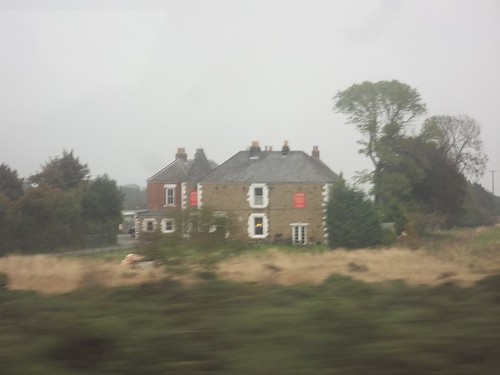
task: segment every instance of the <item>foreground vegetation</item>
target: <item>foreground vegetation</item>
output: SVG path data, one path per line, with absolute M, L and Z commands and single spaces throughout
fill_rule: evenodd
M 461 287 L 446 280 L 435 286 L 411 285 L 399 280 L 367 283 L 334 273 L 321 284 L 301 283 L 286 286 L 263 282 L 245 283 L 222 280 L 213 266 L 198 250 L 190 250 L 189 260 L 205 266 L 198 274 L 199 282 L 187 285 L 169 278 L 143 284 L 113 288 L 104 287 L 102 272 L 88 272 L 84 278 L 80 277 L 80 289 L 67 294 L 41 295 L 33 292 L 8 290 L 0 278 L 0 374 L 196 374 L 200 373 L 235 374 L 495 374 L 500 365 L 500 274 L 488 276 L 469 287 Z M 479 268 L 484 267 L 480 260 L 496 262 L 500 241 L 500 228 L 491 228 L 480 231 L 439 232 L 422 244 L 430 257 L 454 259 L 459 263 L 466 261 Z M 375 257 L 385 250 L 346 251 L 360 257 L 351 267 L 354 275 L 369 274 L 376 266 L 375 258 L 362 257 L 364 251 Z M 291 256 L 330 256 L 342 251 L 308 251 L 303 248 L 279 250 L 279 254 Z M 182 272 L 178 257 L 166 257 L 177 272 Z M 267 249 L 258 249 L 255 258 L 266 257 Z M 228 251 L 226 261 L 237 259 Z M 113 262 L 117 260 L 110 254 L 107 260 Z
M 381 284 L 367 284 L 338 276 L 333 276 L 320 286 L 277 287 L 260 284 L 237 284 L 212 279 L 188 288 L 171 281 L 117 289 L 89 289 L 66 295 L 43 297 L 32 293 L 3 291 L 0 295 L 0 324 L 2 331 L 0 338 L 0 373 L 5 374 L 150 374 L 173 373 L 192 374 L 208 372 L 220 374 L 329 374 L 333 373 L 344 374 L 453 374 L 494 373 L 500 365 L 500 275 L 485 279 L 473 287 L 464 289 L 451 285 L 435 287 L 409 287 L 399 282 Z

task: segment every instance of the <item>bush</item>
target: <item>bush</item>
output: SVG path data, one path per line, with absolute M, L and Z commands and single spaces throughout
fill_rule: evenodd
M 394 230 L 388 228 L 384 228 L 381 232 L 381 244 L 385 245 L 387 246 L 392 244 L 397 240 L 397 236 Z
M 342 182 L 335 184 L 333 190 L 327 209 L 328 242 L 331 248 L 343 247 L 350 248 L 361 248 L 380 244 L 382 239 L 382 233 L 381 222 L 374 204 L 366 198 L 364 192 L 348 187 L 343 180 Z

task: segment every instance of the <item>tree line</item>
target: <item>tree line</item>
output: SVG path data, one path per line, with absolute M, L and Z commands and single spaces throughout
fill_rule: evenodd
M 334 188 L 328 211 L 329 240 L 332 247 L 354 247 L 371 245 L 384 242 L 384 234 L 379 223 L 384 222 L 394 222 L 395 236 L 403 233 L 417 236 L 430 229 L 463 226 L 491 225 L 495 223 L 500 212 L 500 205 L 497 198 L 472 181 L 484 174 L 488 160 L 480 135 L 480 126 L 476 120 L 464 115 L 451 115 L 433 116 L 424 120 L 419 126 L 415 120 L 426 113 L 426 106 L 417 90 L 396 80 L 359 83 L 337 93 L 334 99 L 334 111 L 346 116 L 347 124 L 356 127 L 362 136 L 358 142 L 361 147 L 358 151 L 367 156 L 374 168 L 359 172 L 353 187 L 343 181 Z M 356 186 L 361 183 L 369 183 L 371 200 Z
M 104 175 L 91 179 L 88 164 L 82 164 L 72 151 L 63 150 L 62 155 L 52 158 L 41 166 L 41 170 L 25 179 L 19 177 L 17 171 L 4 164 L 0 164 L 0 239 L 0 255 L 13 251 L 31 252 L 32 253 L 84 247 L 87 243 L 89 237 L 99 235 L 103 244 L 115 243 L 118 225 L 121 221 L 122 195 L 115 181 Z

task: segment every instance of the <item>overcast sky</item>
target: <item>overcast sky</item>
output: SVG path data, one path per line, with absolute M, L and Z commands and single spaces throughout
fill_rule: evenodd
M 51 157 L 61 155 L 63 149 L 72 150 L 88 166 L 94 176 L 106 173 L 120 184 L 135 183 L 145 187 L 145 180 L 172 161 L 177 147 L 185 147 L 191 158 L 197 148 L 203 148 L 209 158 L 219 163 L 247 147 L 255 140 L 279 150 L 286 139 L 292 149 L 310 152 L 314 144 L 319 146 L 321 158 L 335 172 L 350 180 L 357 170 L 372 167 L 367 158 L 357 153 L 360 134 L 332 109 L 335 94 L 355 83 L 396 79 L 417 89 L 428 107 L 428 113 L 416 121 L 417 126 L 428 116 L 465 114 L 477 120 L 482 126 L 482 137 L 489 159 L 488 170 L 497 170 L 498 193 L 500 189 L 500 53 L 500 0 L 349 0 L 303 1 L 293 0 L 235 1 L 184 0 L 172 1 L 86 1 L 0 0 L 0 161 L 17 170 L 22 178 L 34 173 Z M 491 172 L 479 181 L 491 191 Z

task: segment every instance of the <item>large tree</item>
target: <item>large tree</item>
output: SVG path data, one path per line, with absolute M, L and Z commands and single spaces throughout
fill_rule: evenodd
M 429 138 L 434 140 L 442 150 L 447 159 L 456 166 L 458 171 L 468 177 L 481 177 L 484 173 L 488 159 L 483 150 L 483 144 L 480 135 L 480 125 L 473 119 L 467 116 L 434 116 L 426 120 L 424 123 L 423 131 Z
M 122 219 L 121 211 L 123 202 L 123 196 L 118 187 L 115 180 L 110 179 L 107 175 L 102 175 L 84 185 L 81 201 L 82 218 L 84 222 L 84 229 L 87 234 L 92 233 L 101 233 L 106 232 L 108 235 L 108 240 L 113 243 L 116 239 L 116 234 L 118 226 Z
M 359 151 L 369 157 L 374 166 L 376 175 L 380 167 L 382 155 L 385 151 L 387 141 L 396 136 L 405 135 L 407 127 L 412 120 L 426 111 L 426 107 L 417 91 L 409 86 L 396 80 L 390 81 L 381 81 L 373 83 L 366 81 L 360 84 L 355 84 L 344 90 L 338 92 L 334 98 L 334 111 L 347 115 L 348 123 L 354 125 L 363 134 L 363 138 L 357 142 L 363 146 Z M 381 141 L 385 138 L 384 143 Z
M 408 211 L 416 211 L 426 214 L 433 214 L 439 216 L 447 224 L 452 225 L 461 208 L 465 192 L 465 178 L 447 158 L 442 149 L 422 135 L 395 138 L 389 147 L 390 151 L 381 159 L 379 172 L 373 188 L 375 194 L 384 205 L 396 202 L 404 207 Z
M 17 171 L 13 170 L 6 164 L 2 163 L 0 166 L 0 193 L 2 193 L 11 200 L 15 200 L 19 198 L 23 193 L 23 180 L 18 177 Z
M 460 215 L 466 191 L 466 179 L 457 169 L 455 165 L 449 161 L 441 149 L 432 144 L 424 143 L 420 150 L 423 162 L 422 168 L 424 173 L 422 179 L 416 182 L 412 188 L 413 199 L 423 207 L 425 208 L 426 212 L 440 215 L 443 219 L 443 224 L 450 226 L 455 226 L 457 217 Z
M 37 252 L 77 246 L 81 243 L 80 224 L 80 206 L 76 191 L 65 191 L 59 188 L 44 185 L 33 189 L 29 189 L 21 198 L 17 200 L 12 208 L 12 216 L 13 226 L 10 233 L 11 243 L 17 245 L 13 249 Z
M 40 172 L 29 177 L 30 182 L 37 185 L 46 185 L 66 190 L 74 188 L 80 185 L 89 178 L 89 170 L 86 164 L 81 164 L 78 157 L 75 157 L 72 150 L 70 151 L 63 150 L 63 155 L 51 159 L 42 166 L 42 170 Z

